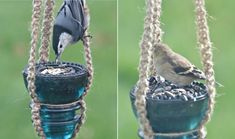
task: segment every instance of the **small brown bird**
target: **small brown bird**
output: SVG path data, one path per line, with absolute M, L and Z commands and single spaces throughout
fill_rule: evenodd
M 163 77 L 167 80 L 179 86 L 183 86 L 188 85 L 195 80 L 205 80 L 206 78 L 204 73 L 199 69 L 192 64 L 191 63 L 191 62 L 184 57 L 176 53 L 170 48 L 165 44 L 158 44 L 156 47 L 154 54 L 154 63 L 156 67 L 157 73 L 159 75 Z

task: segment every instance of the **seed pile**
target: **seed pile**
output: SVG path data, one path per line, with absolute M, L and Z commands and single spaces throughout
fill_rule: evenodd
M 59 75 L 66 75 L 75 73 L 75 70 L 71 67 L 47 67 L 47 68 L 42 70 L 41 73 L 42 74 Z
M 195 101 L 199 98 L 205 95 L 206 95 L 207 91 L 206 86 L 202 83 L 194 81 L 189 85 L 181 87 L 178 86 L 174 84 L 160 76 L 154 76 L 156 77 L 152 77 L 148 80 L 149 82 L 149 91 L 147 92 L 147 96 L 158 100 L 178 100 L 187 101 L 192 100 L 190 101 Z

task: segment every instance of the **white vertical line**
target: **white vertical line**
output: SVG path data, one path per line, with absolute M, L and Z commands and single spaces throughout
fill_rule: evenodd
M 119 36 L 118 38 L 119 33 L 118 28 L 119 30 L 119 12 L 118 14 L 119 10 L 118 7 L 119 9 L 119 0 L 117 0 L 117 10 L 116 8 L 117 12 L 117 29 L 116 27 L 117 31 L 117 139 L 119 139 L 119 113 L 118 115 L 119 109 L 119 104 L 118 106 L 119 102 L 118 104 L 119 98 L 118 93 L 119 95 L 118 91 L 119 93 L 119 85 L 118 80 L 119 82 L 118 74 L 119 76 L 118 72 L 119 66 Z

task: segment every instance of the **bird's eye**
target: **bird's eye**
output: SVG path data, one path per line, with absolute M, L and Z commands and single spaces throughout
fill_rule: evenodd
M 61 48 L 62 48 L 62 45 L 58 46 Z

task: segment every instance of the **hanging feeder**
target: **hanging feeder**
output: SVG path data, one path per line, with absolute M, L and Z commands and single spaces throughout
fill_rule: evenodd
M 169 85 L 168 89 L 159 87 L 159 83 L 158 85 L 156 84 L 161 82 L 155 80 L 154 88 L 149 90 L 146 95 L 146 103 L 147 117 L 149 120 L 151 126 L 154 133 L 162 133 L 160 134 L 156 134 L 155 139 L 199 139 L 198 129 L 202 120 L 203 120 L 207 111 L 208 103 L 208 94 L 204 88 L 200 88 L 200 85 L 204 86 L 198 83 L 195 87 L 200 89 L 196 91 L 191 87 L 193 86 L 188 87 L 188 92 L 187 89 L 175 87 L 173 90 Z M 133 112 L 137 118 L 137 112 L 135 104 L 136 98 L 136 86 L 130 91 L 130 96 Z M 139 130 L 138 135 L 143 139 L 143 134 L 142 130 Z M 154 78 L 156 77 L 151 77 Z
M 87 85 L 88 79 L 88 72 L 86 68 L 82 65 L 74 63 L 64 62 L 59 64 L 52 62 L 48 62 L 46 63 L 36 64 L 36 79 L 35 83 L 36 89 L 36 93 L 40 102 L 42 103 L 49 104 L 62 104 L 71 103 L 77 101 L 83 94 Z M 26 87 L 28 86 L 27 80 L 28 72 L 28 67 L 26 67 L 23 72 L 24 79 Z
M 196 13 L 198 40 L 205 74 L 207 78 L 205 85 L 198 82 L 193 82 L 189 85 L 181 87 L 174 84 L 158 75 L 153 63 L 154 59 L 153 52 L 158 45 L 161 44 L 161 38 L 162 32 L 160 26 L 161 0 L 152 1 L 150 0 L 146 0 L 147 13 L 145 20 L 144 32 L 140 46 L 141 51 L 139 67 L 139 79 L 137 83 L 130 92 L 130 98 L 133 111 L 140 124 L 140 128 L 138 132 L 139 137 L 143 139 L 204 139 L 206 136 L 205 125 L 210 119 L 214 106 L 215 89 L 214 87 L 215 83 L 212 58 L 211 45 L 209 37 L 209 30 L 207 25 L 205 5 L 204 0 L 195 0 L 196 9 Z
M 33 3 L 32 30 L 31 38 L 32 37 L 30 54 L 29 63 L 23 71 L 23 76 L 25 85 L 32 99 L 30 105 L 32 116 L 32 121 L 36 131 L 37 131 L 38 135 L 44 139 L 69 139 L 74 138 L 79 131 L 80 128 L 85 121 L 85 112 L 86 108 L 84 98 L 91 86 L 93 72 L 91 55 L 90 48 L 89 37 L 86 37 L 82 40 L 84 45 L 86 62 L 86 67 L 78 63 L 66 62 L 55 63 L 48 60 L 49 54 L 49 46 L 51 30 L 53 18 L 53 14 L 54 0 L 47 0 L 45 4 L 44 18 L 43 22 L 41 46 L 39 53 L 40 58 L 38 64 L 36 61 L 36 49 L 38 41 L 40 20 L 40 13 L 42 5 L 42 0 L 34 0 Z M 85 35 L 89 34 L 86 30 Z
M 63 136 L 67 138 L 71 138 L 75 130 L 76 125 L 80 123 L 80 113 L 78 113 L 81 107 L 79 100 L 83 94 L 87 85 L 88 81 L 88 72 L 86 68 L 79 64 L 71 63 L 64 63 L 59 64 L 48 62 L 46 63 L 36 64 L 36 76 L 35 85 L 36 89 L 35 92 L 37 96 L 39 101 L 42 105 L 40 111 L 40 115 L 42 126 L 44 133 L 47 138 L 59 138 Z M 23 73 L 25 84 L 27 88 L 28 85 L 27 79 L 28 73 L 28 67 L 26 67 Z M 33 101 L 30 106 L 33 110 L 34 105 Z M 57 71 L 65 68 L 65 71 Z M 66 103 L 68 105 L 62 105 Z

